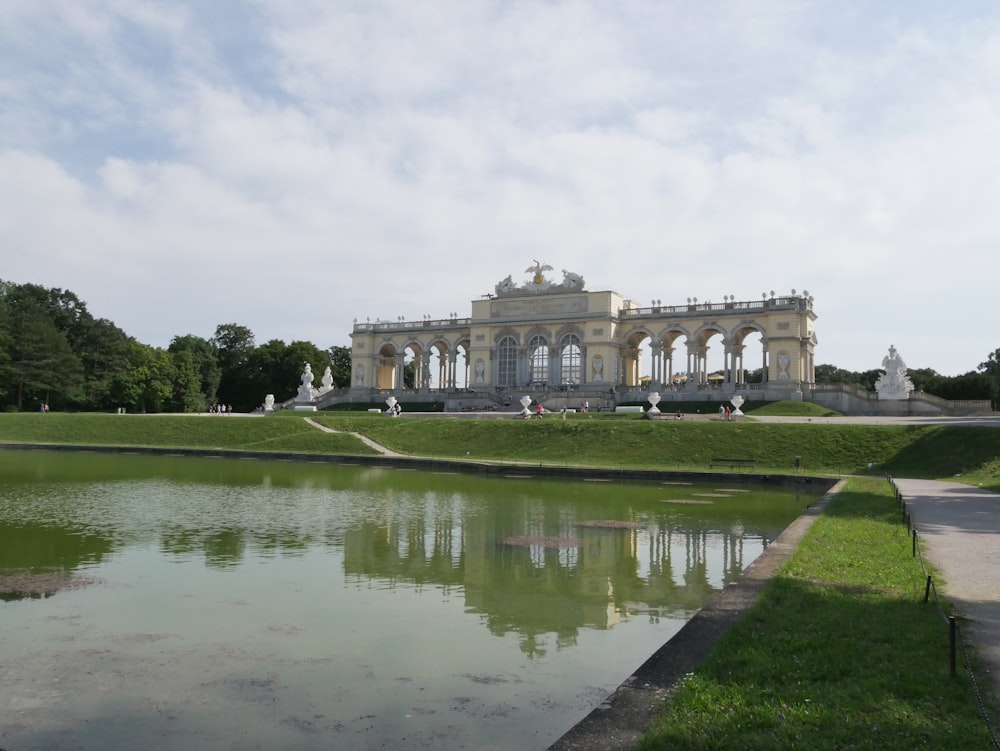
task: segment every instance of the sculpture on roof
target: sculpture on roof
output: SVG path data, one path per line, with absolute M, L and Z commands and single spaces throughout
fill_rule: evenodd
M 557 284 L 546 278 L 545 272 L 553 270 L 552 266 L 536 259 L 525 271 L 533 276 L 521 286 L 515 283 L 510 275 L 495 285 L 495 293 L 497 297 L 520 295 L 527 293 L 539 294 L 544 293 L 549 294 L 571 292 L 580 292 L 584 290 L 584 278 L 579 274 L 563 269 L 563 282 Z
M 536 259 L 533 265 L 528 267 L 525 271 L 528 273 L 533 273 L 532 282 L 536 285 L 542 284 L 545 280 L 544 275 L 544 271 L 548 270 L 552 270 L 552 266 L 542 263 Z

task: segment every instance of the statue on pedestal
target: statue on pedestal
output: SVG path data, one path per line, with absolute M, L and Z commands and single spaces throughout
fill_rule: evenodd
M 301 381 L 296 398 L 296 402 L 312 402 L 316 395 L 316 392 L 312 385 L 314 378 L 310 364 L 307 361 L 304 366 L 304 370 L 301 377 Z
M 743 395 L 735 394 L 730 401 L 734 408 L 730 414 L 730 419 L 739 419 L 744 417 L 746 415 L 741 411 L 741 407 L 745 402 Z
M 648 395 L 648 400 L 651 406 L 647 411 L 647 414 L 660 414 L 660 409 L 658 408 L 658 404 L 661 400 L 661 396 L 659 392 L 653 392 Z
M 885 371 L 876 381 L 875 386 L 879 399 L 894 400 L 903 400 L 908 398 L 910 393 L 914 388 L 911 379 L 906 375 L 907 371 L 905 363 L 894 346 L 890 345 L 887 356 L 882 359 L 882 367 Z
M 533 399 L 527 395 L 523 395 L 519 401 L 522 406 L 522 409 L 520 413 L 520 416 L 526 419 L 531 417 L 530 405 L 531 406 Z

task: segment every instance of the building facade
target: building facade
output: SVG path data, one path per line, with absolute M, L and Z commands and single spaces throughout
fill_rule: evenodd
M 812 298 L 806 293 L 742 301 L 725 296 L 722 304 L 689 299 L 685 304 L 642 306 L 614 291 L 587 291 L 582 275 L 564 271 L 561 282 L 548 278 L 551 267 L 537 261 L 525 271 L 531 276 L 519 285 L 510 276 L 495 285 L 493 292 L 471 302 L 470 316 L 439 319 L 355 322 L 352 334 L 352 394 L 359 396 L 389 392 L 472 392 L 497 395 L 513 391 L 623 393 L 656 390 L 681 398 L 704 398 L 706 389 L 730 393 L 742 390 L 763 390 L 755 398 L 776 399 L 801 398 L 803 389 L 814 383 L 816 339 Z M 759 372 L 754 384 L 747 383 L 747 371 Z M 714 369 L 709 370 L 709 351 L 713 352 Z

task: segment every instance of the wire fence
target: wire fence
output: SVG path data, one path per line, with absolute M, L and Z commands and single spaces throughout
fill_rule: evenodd
M 994 748 L 1000 751 L 1000 740 L 990 718 L 990 713 L 983 698 L 960 627 L 959 621 L 955 616 L 948 613 L 939 596 L 932 576 L 928 571 L 920 548 L 918 532 L 913 522 L 906 500 L 891 476 L 886 475 L 904 517 L 912 542 L 912 555 L 918 559 L 926 581 L 924 596 L 925 603 L 930 601 L 932 595 L 936 607 L 942 619 L 948 626 L 950 647 L 949 653 L 951 675 L 957 675 L 957 655 L 960 650 L 963 662 L 979 712 Z

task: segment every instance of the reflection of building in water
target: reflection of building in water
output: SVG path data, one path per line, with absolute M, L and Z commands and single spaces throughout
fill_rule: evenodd
M 624 616 L 639 614 L 686 617 L 698 610 L 767 546 L 767 538 L 745 536 L 742 529 L 682 528 L 663 519 L 636 526 L 581 526 L 565 507 L 529 503 L 521 515 L 499 514 L 492 510 L 463 519 L 446 514 L 368 523 L 348 530 L 344 538 L 344 566 L 347 574 L 399 583 L 427 584 L 464 588 L 466 607 L 485 616 L 489 629 L 496 634 L 517 633 L 523 635 L 522 648 L 530 654 L 539 651 L 538 636 L 554 633 L 558 644 L 574 643 L 579 628 L 611 628 Z

